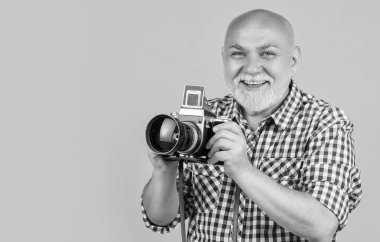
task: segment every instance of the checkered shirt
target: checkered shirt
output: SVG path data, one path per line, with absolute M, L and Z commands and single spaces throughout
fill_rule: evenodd
M 263 120 L 256 131 L 250 129 L 240 110 L 239 106 L 232 96 L 228 95 L 221 99 L 214 99 L 209 102 L 217 116 L 227 116 L 236 120 L 244 132 L 248 146 L 247 153 L 252 165 L 266 174 L 280 184 L 291 189 L 304 192 L 309 194 L 335 214 L 339 222 L 338 231 L 346 225 L 348 215 L 359 203 L 362 195 L 360 177 L 360 172 L 355 164 L 353 141 L 352 137 L 353 125 L 348 119 L 342 110 L 330 106 L 325 102 L 301 91 L 292 81 L 289 94 L 282 105 L 274 113 Z M 231 241 L 235 184 L 232 179 L 224 174 L 223 166 L 197 163 L 187 163 L 184 169 L 184 183 L 185 215 L 189 218 L 187 241 Z M 238 241 L 307 241 L 283 228 L 269 217 L 245 193 L 241 191 L 239 204 L 238 223 Z M 143 219 L 147 227 L 156 232 L 165 233 L 170 231 L 181 221 L 179 212 L 172 222 L 165 226 L 157 226 L 150 221 L 142 204 Z

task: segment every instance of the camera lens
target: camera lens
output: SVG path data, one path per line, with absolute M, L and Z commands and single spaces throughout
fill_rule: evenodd
M 162 114 L 155 117 L 148 123 L 146 131 L 146 140 L 149 147 L 155 152 L 161 154 L 168 155 L 172 155 L 177 152 L 185 154 L 190 154 L 194 149 L 195 151 L 200 140 L 199 133 L 197 126 L 190 122 L 182 122 L 175 118 L 171 116 Z

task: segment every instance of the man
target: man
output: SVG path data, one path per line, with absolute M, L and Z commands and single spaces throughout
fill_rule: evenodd
M 239 191 L 237 230 L 238 241 L 252 241 L 265 239 L 271 241 L 328 241 L 335 240 L 336 233 L 346 225 L 348 215 L 359 203 L 361 196 L 361 187 L 359 171 L 355 166 L 352 137 L 353 125 L 339 108 L 330 107 L 327 103 L 301 91 L 295 84 L 293 79 L 300 61 L 300 49 L 295 43 L 292 26 L 284 17 L 266 10 L 254 10 L 236 17 L 228 27 L 222 52 L 225 80 L 232 93 L 221 99 L 214 99 L 209 102 L 217 116 L 227 116 L 235 121 L 221 124 L 214 128 L 215 135 L 210 139 L 206 146 L 210 150 L 208 154 L 208 164 L 190 163 L 185 167 L 185 188 L 186 215 L 189 219 L 188 241 L 230 241 L 233 233 L 234 193 Z M 177 162 L 164 162 L 161 156 L 149 151 L 149 157 L 154 167 L 152 177 L 144 190 L 142 198 L 144 220 L 149 228 L 162 233 L 170 231 L 180 220 L 178 212 L 178 196 L 176 184 Z M 223 166 L 213 164 L 219 161 L 223 162 Z

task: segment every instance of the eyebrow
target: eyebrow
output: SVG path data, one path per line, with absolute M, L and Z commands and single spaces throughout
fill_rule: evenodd
M 266 43 L 263 45 L 256 48 L 259 49 L 266 49 L 272 47 L 279 48 L 279 46 L 275 44 L 271 43 Z M 235 43 L 235 44 L 230 45 L 228 48 L 229 49 L 235 49 L 242 50 L 246 50 L 245 48 L 240 45 Z
M 279 46 L 275 44 L 271 43 L 265 43 L 265 44 L 257 48 L 262 49 L 264 49 L 272 47 L 279 48 Z
M 245 50 L 245 48 L 238 44 L 233 44 L 229 46 L 228 49 L 232 49 Z

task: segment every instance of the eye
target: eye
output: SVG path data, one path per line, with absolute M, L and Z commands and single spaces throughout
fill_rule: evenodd
M 265 57 L 270 58 L 275 56 L 276 54 L 274 52 L 270 51 L 264 51 L 259 54 L 263 57 Z
M 232 58 L 233 57 L 240 58 L 245 56 L 245 53 L 240 51 L 235 51 L 231 53 Z

